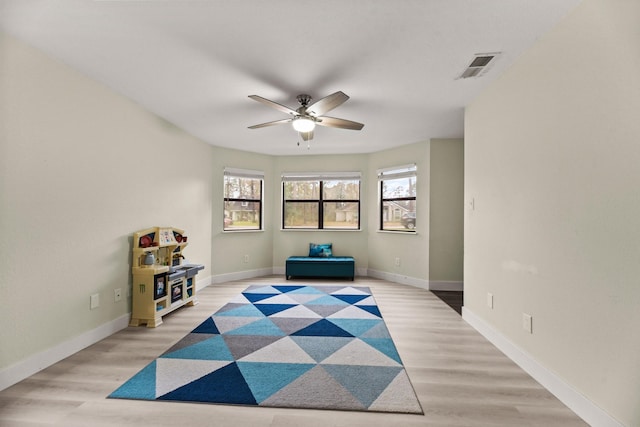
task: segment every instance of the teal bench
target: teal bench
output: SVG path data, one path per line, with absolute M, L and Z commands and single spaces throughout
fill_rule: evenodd
M 355 262 L 353 257 L 347 256 L 316 257 L 300 256 L 291 256 L 286 261 L 286 279 L 288 280 L 293 277 L 342 277 L 351 279 L 353 282 L 355 275 Z

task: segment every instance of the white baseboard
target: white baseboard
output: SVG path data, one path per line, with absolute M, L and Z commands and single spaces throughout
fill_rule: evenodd
M 230 273 L 221 274 L 212 276 L 211 284 L 222 283 L 239 280 L 243 280 L 257 277 L 266 276 L 274 274 L 274 268 L 269 267 L 258 269 L 248 270 Z
M 105 338 L 127 327 L 130 319 L 130 312 L 96 328 L 39 353 L 33 355 L 23 360 L 0 371 L 0 391 L 5 389 L 42 370 Z
M 537 362 L 532 356 L 522 350 L 494 328 L 472 312 L 463 306 L 462 311 L 463 319 L 544 387 L 586 422 L 590 425 L 601 427 L 622 427 L 624 426 L 576 390 L 569 384 Z
M 438 291 L 463 291 L 463 281 L 429 281 L 428 289 Z
M 197 292 L 205 288 L 213 283 L 213 276 L 210 276 L 206 277 L 196 281 L 196 292 Z
M 370 269 L 367 270 L 369 276 L 380 279 L 390 281 L 397 283 L 409 285 L 427 290 L 429 290 L 429 283 L 427 280 L 415 278 L 403 275 L 381 271 Z

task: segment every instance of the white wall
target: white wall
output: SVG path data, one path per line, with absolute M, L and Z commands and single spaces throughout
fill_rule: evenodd
M 638 188 L 640 178 L 640 2 L 620 0 L 585 0 L 574 12 L 526 53 L 467 109 L 465 120 L 465 312 L 480 320 L 609 415 L 628 427 L 640 425 L 640 332 L 640 200 Z M 522 329 L 522 312 L 533 315 L 533 335 Z M 486 305 L 486 293 L 494 293 L 494 309 Z M 469 207 L 475 199 L 475 211 Z
M 190 237 L 184 256 L 206 265 L 199 278 L 210 277 L 213 149 L 97 83 L 0 32 L 0 237 L 0 370 L 85 333 L 116 319 L 127 321 L 130 306 L 127 299 L 114 303 L 114 288 L 121 288 L 124 296 L 131 285 L 131 236 L 133 232 L 151 226 L 173 226 L 185 229 Z M 90 311 L 89 296 L 96 293 L 100 294 L 100 307 Z

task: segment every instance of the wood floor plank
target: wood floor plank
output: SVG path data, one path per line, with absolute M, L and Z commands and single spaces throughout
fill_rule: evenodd
M 188 426 L 313 427 L 439 426 L 458 427 L 470 426 L 571 427 L 588 426 L 583 421 L 467 324 L 459 315 L 430 291 L 377 279 L 359 277 L 347 285 L 370 286 L 425 413 L 417 415 L 308 410 L 108 399 L 107 395 L 174 344 L 206 318 L 251 284 L 304 283 L 315 285 L 345 283 L 332 280 L 293 280 L 286 282 L 281 275 L 210 285 L 199 293 L 199 305 L 180 309 L 164 318 L 164 322 L 159 328 L 129 327 L 0 392 L 0 426 L 17 427 L 46 426 L 137 426 L 174 427 L 188 422 Z

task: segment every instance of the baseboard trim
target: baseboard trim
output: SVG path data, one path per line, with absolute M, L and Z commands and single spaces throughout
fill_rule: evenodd
M 521 349 L 470 310 L 462 306 L 462 318 L 501 351 L 586 422 L 590 425 L 602 427 L 625 427 L 599 407 L 576 390 L 569 384 L 537 362 L 533 357 Z
M 256 269 L 252 270 L 248 270 L 230 273 L 221 274 L 212 276 L 211 284 L 225 283 L 226 282 L 232 281 L 249 279 L 257 277 L 266 276 L 273 274 L 273 267 L 268 267 L 266 268 Z
M 429 282 L 425 280 L 389 272 L 382 271 L 371 269 L 367 270 L 369 276 L 380 279 L 394 282 L 396 283 L 408 285 L 424 289 L 429 291 Z
M 198 280 L 196 280 L 196 292 L 197 292 L 209 286 L 213 283 L 213 276 L 209 276 Z
M 130 319 L 130 312 L 113 320 L 101 325 L 96 328 L 39 353 L 33 355 L 23 360 L 0 371 L 0 391 L 5 389 L 54 364 L 99 341 L 127 327 Z
M 463 291 L 463 281 L 429 281 L 429 290 L 442 291 Z

